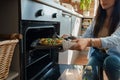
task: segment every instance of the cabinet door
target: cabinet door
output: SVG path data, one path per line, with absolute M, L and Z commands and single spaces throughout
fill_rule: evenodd
M 70 34 L 71 32 L 71 26 L 72 24 L 71 19 L 71 15 L 66 13 L 62 13 L 61 21 L 60 26 L 60 35 L 66 34 Z
M 64 34 L 71 34 L 72 18 L 71 15 L 67 13 L 62 12 L 62 14 L 60 26 L 60 35 L 62 36 Z M 62 64 L 66 64 L 70 63 L 69 56 L 70 55 L 71 55 L 69 52 L 69 50 L 62 52 L 59 53 L 59 58 L 58 63 Z M 69 54 L 68 55 L 68 53 L 69 53 Z
M 80 33 L 79 33 L 81 30 L 81 24 L 82 18 L 81 17 L 73 16 L 72 17 L 72 25 L 71 29 L 72 33 L 70 33 L 74 36 L 78 37 Z

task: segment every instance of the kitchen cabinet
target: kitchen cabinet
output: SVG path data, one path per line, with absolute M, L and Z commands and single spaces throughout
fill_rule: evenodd
M 72 35 L 78 37 L 79 33 L 79 30 L 81 30 L 82 20 L 82 18 L 71 14 L 66 13 L 62 13 L 61 21 L 59 22 L 61 22 L 60 31 L 60 36 L 62 36 L 64 34 Z
M 62 12 L 62 14 L 60 22 L 61 26 L 60 24 L 60 36 L 62 36 L 64 34 L 71 34 L 71 30 L 72 24 L 71 26 L 72 22 L 72 15 L 68 13 Z
M 64 12 L 62 12 L 61 18 L 60 23 L 61 21 L 60 25 L 61 23 L 60 28 L 60 36 L 64 35 L 62 34 L 66 34 L 70 35 L 72 30 L 71 31 L 72 25 L 72 15 L 68 13 Z M 66 50 L 68 51 L 60 52 L 59 53 L 59 58 L 58 63 L 65 64 L 69 63 L 70 50 Z
M 71 27 L 72 31 L 71 29 L 72 33 L 71 34 L 76 37 L 80 36 L 79 35 L 79 31 L 81 30 L 82 18 L 80 17 L 74 16 L 73 14 L 72 19 L 72 29 Z
M 72 15 L 72 26 L 71 30 L 72 28 L 72 33 L 71 34 L 76 37 L 79 37 L 79 30 L 81 30 L 81 24 L 82 18 L 74 15 Z M 74 51 L 76 50 L 72 51 L 74 50 L 70 51 L 70 55 L 69 56 L 70 62 L 68 63 L 73 64 L 75 60 L 78 56 L 80 52 L 78 51 Z
M 81 27 L 81 24 L 82 18 L 71 14 L 69 13 L 62 13 L 62 15 L 61 24 L 60 29 L 61 27 L 60 32 L 61 37 L 63 34 L 66 34 L 70 35 L 70 34 L 74 36 L 78 37 L 79 31 Z M 79 53 L 78 51 L 68 50 L 67 51 L 61 52 L 59 54 L 59 63 L 64 64 L 70 64 L 74 62 L 74 61 L 77 57 Z

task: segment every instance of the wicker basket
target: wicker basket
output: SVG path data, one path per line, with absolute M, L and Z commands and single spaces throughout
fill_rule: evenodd
M 18 39 L 14 39 L 16 40 L 8 40 L 0 41 L 0 80 L 3 80 L 7 78 L 8 76 L 10 66 L 12 58 L 16 44 L 18 43 Z

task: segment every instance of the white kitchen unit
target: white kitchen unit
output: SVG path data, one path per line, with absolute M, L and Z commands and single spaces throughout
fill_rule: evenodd
M 80 17 L 73 15 L 69 13 L 63 13 L 63 16 L 61 22 L 60 33 L 61 37 L 63 34 L 67 34 L 70 35 L 70 34 L 76 37 L 78 37 L 80 29 L 81 29 L 81 22 L 82 18 L 81 17 L 83 16 Z M 59 63 L 64 64 L 72 64 L 79 54 L 79 51 L 67 50 L 68 51 L 60 52 L 59 55 Z

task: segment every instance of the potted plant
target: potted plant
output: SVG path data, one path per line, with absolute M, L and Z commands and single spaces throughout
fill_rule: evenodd
M 89 16 L 90 12 L 90 7 L 92 0 L 80 0 L 80 8 L 83 12 L 84 17 L 85 16 Z

